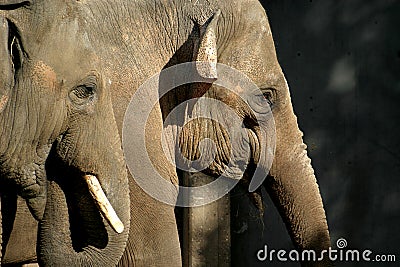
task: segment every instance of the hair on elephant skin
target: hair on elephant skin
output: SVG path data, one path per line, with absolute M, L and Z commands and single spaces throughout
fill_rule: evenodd
M 86 0 L 82 1 L 0 0 L 0 132 L 0 189 L 2 208 L 2 263 L 26 262 L 32 259 L 28 252 L 36 251 L 39 265 L 47 266 L 181 266 L 181 251 L 173 206 L 159 201 L 146 193 L 127 170 L 122 144 L 122 132 L 125 113 L 132 97 L 148 78 L 166 68 L 183 62 L 203 61 L 206 67 L 198 69 L 199 75 L 211 81 L 184 86 L 170 92 L 153 106 L 145 125 L 146 152 L 154 168 L 173 188 L 168 194 L 176 198 L 180 178 L 177 169 L 166 157 L 161 143 L 164 124 L 173 108 L 188 99 L 203 98 L 218 100 L 231 108 L 244 126 L 251 153 L 233 164 L 243 169 L 243 184 L 247 185 L 256 165 L 260 165 L 267 176 L 263 184 L 277 207 L 296 249 L 324 250 L 330 246 L 329 234 L 321 196 L 292 105 L 288 86 L 278 62 L 266 13 L 257 0 L 228 1 L 166 1 Z M 166 146 L 174 146 L 168 140 L 175 140 L 185 158 L 202 166 L 206 164 L 199 156 L 201 147 L 207 151 L 212 148 L 199 145 L 202 139 L 215 140 L 216 156 L 203 172 L 217 178 L 229 165 L 229 145 L 237 141 L 226 137 L 220 122 L 230 123 L 219 109 L 199 100 L 185 112 L 194 117 L 199 110 L 206 110 L 212 120 L 192 120 L 177 137 L 170 131 Z M 222 74 L 215 66 L 218 62 L 245 74 L 262 92 L 260 105 L 271 109 L 275 123 L 276 145 L 274 153 L 269 159 L 263 158 L 260 148 L 268 142 L 254 113 L 241 98 L 216 83 Z M 26 236 L 38 244 L 20 251 L 17 241 Z M 136 177 L 151 179 L 143 166 L 134 166 Z M 38 230 L 20 222 L 33 216 L 38 222 Z M 159 93 L 157 89 L 141 96 L 144 104 L 149 96 Z M 305 263 L 324 266 L 327 262 Z M 139 122 L 141 113 L 133 114 Z M 259 200 L 256 190 L 251 196 Z M 138 148 L 138 159 L 143 154 Z M 267 166 L 268 159 L 273 165 Z

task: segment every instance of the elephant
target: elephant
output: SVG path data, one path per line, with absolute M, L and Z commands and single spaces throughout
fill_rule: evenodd
M 254 117 L 241 99 L 213 84 L 218 78 L 217 63 L 224 64 L 245 74 L 262 91 L 259 101 L 271 108 L 276 130 L 276 142 L 271 168 L 266 168 L 264 185 L 278 209 L 296 248 L 322 250 L 330 246 L 329 232 L 322 200 L 311 163 L 292 106 L 288 85 L 278 61 L 267 16 L 260 3 L 255 0 L 226 1 L 206 0 L 187 1 L 179 0 L 116 1 L 94 0 L 60 1 L 38 0 L 0 0 L 1 41 L 0 90 L 0 187 L 2 215 L 1 226 L 1 258 L 3 264 L 29 261 L 36 250 L 38 263 L 43 266 L 182 266 L 181 253 L 174 206 L 158 200 L 147 194 L 127 169 L 122 143 L 124 118 L 131 99 L 140 86 L 152 75 L 176 64 L 193 61 L 206 62 L 205 68 L 199 67 L 198 73 L 210 81 L 182 87 L 187 91 L 172 91 L 155 104 L 146 121 L 146 151 L 155 169 L 172 187 L 171 192 L 164 192 L 174 198 L 179 194 L 180 172 L 166 157 L 161 143 L 164 123 L 173 108 L 188 99 L 206 97 L 219 100 L 231 107 L 242 120 L 250 137 L 251 157 L 244 159 L 243 183 L 248 186 L 255 164 L 264 164 L 259 149 L 265 140 Z M 212 164 L 203 171 L 214 178 L 222 174 L 229 161 L 225 146 L 234 140 L 224 138 L 222 127 L 207 120 L 198 120 L 183 129 L 177 144 L 187 160 L 197 161 L 199 153 L 199 139 L 208 138 L 216 140 L 217 155 Z M 152 178 L 138 165 L 133 167 L 141 178 Z M 23 238 L 36 241 L 24 249 L 18 248 Z M 257 190 L 250 194 L 262 210 Z M 217 116 L 218 110 L 213 110 L 211 116 Z M 140 119 L 140 113 L 132 115 Z

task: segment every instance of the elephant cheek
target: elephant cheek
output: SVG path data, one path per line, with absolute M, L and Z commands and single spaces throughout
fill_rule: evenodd
M 37 61 L 33 66 L 31 71 L 31 75 L 34 83 L 39 88 L 41 88 L 46 91 L 52 91 L 56 88 L 57 80 L 57 76 L 54 70 L 49 66 L 43 62 L 41 61 Z
M 253 192 L 259 188 L 262 185 L 270 171 L 275 157 L 276 145 L 276 139 L 275 124 L 274 120 L 270 118 L 267 122 L 261 122 L 259 126 L 247 129 L 248 138 L 251 150 L 251 158 L 249 167 L 246 172 L 244 177 L 245 183 L 249 185 L 248 192 Z
M 0 111 L 1 113 L 4 109 L 8 101 L 8 96 L 6 95 L 2 95 L 0 98 Z

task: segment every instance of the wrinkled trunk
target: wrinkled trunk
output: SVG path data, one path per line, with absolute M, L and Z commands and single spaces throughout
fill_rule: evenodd
M 302 133 L 298 127 L 290 99 L 280 108 L 278 116 L 275 116 L 275 120 L 277 132 L 277 139 L 276 154 L 270 174 L 266 182 L 266 187 L 281 216 L 297 249 L 301 250 L 308 249 L 312 249 L 319 251 L 326 249 L 330 246 L 330 241 L 328 227 L 321 197 L 312 166 L 311 161 L 307 155 L 306 146 L 303 142 L 302 137 Z
M 108 109 L 100 112 L 99 121 L 93 120 L 84 123 L 86 128 L 82 130 L 72 130 L 59 139 L 53 147 L 46 164 L 47 184 L 47 201 L 44 215 L 39 227 L 38 258 L 41 266 L 115 266 L 121 257 L 127 242 L 130 220 L 130 205 L 128 179 L 120 141 L 113 114 Z M 87 174 L 96 176 L 105 194 L 125 228 L 121 234 L 117 233 L 102 216 L 84 178 Z M 103 122 L 109 122 L 108 126 Z M 80 121 L 79 125 L 84 122 Z
M 78 200 L 72 191 L 78 188 L 70 188 L 68 189 L 54 181 L 48 181 L 48 202 L 43 220 L 40 225 L 38 255 L 41 266 L 115 266 L 123 253 L 126 243 L 126 238 L 127 232 L 120 234 L 116 233 L 102 218 L 92 200 L 87 192 Z M 129 204 L 129 197 L 126 196 L 123 202 L 110 200 L 116 211 L 126 227 L 129 223 L 126 218 L 127 201 Z M 83 182 L 80 186 L 84 186 Z
M 87 185 L 80 175 L 66 171 L 69 177 L 55 172 L 60 170 L 49 170 L 47 202 L 44 216 L 39 228 L 38 257 L 42 266 L 115 266 L 123 253 L 126 243 L 129 227 L 129 200 L 127 178 L 124 167 L 119 173 L 103 172 L 98 177 L 108 176 L 116 179 L 107 185 L 100 180 L 103 189 L 125 228 L 121 234 L 116 233 L 100 213 L 97 206 L 90 194 Z

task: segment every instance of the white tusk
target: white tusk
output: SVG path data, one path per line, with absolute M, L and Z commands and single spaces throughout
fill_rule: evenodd
M 124 229 L 124 225 L 118 217 L 114 209 L 111 205 L 104 192 L 101 187 L 100 183 L 96 177 L 92 175 L 85 175 L 84 178 L 88 185 L 89 190 L 97 205 L 101 213 L 108 222 L 113 229 L 118 233 L 122 233 Z

